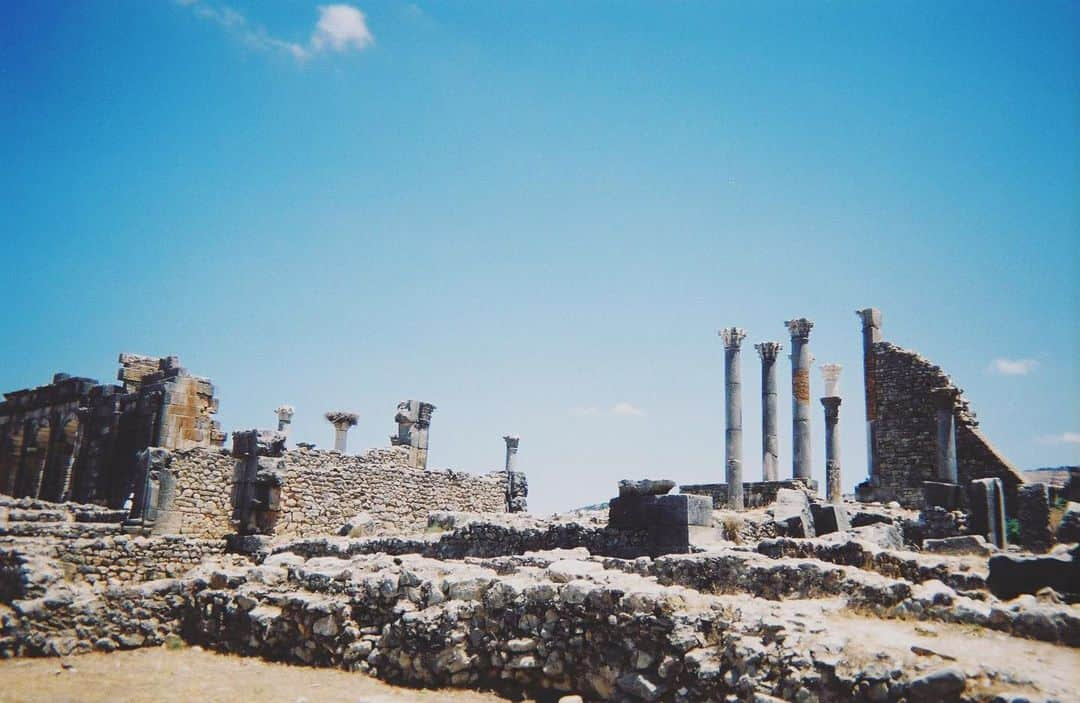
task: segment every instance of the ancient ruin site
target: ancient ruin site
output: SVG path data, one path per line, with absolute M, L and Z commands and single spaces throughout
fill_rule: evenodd
M 1080 703 L 1080 0 L 0 0 L 0 557 L 0 703 Z
M 486 692 L 515 701 L 1070 701 L 1080 690 L 1080 471 L 1072 467 L 1063 482 L 1037 482 L 1014 468 L 985 438 L 965 397 L 941 367 L 883 338 L 881 311 L 859 310 L 870 470 L 853 495 L 843 496 L 841 444 L 840 366 L 822 364 L 824 438 L 811 433 L 812 320 L 786 321 L 789 340 L 756 342 L 763 410 L 761 461 L 744 461 L 742 354 L 746 331 L 733 327 L 719 331 L 724 351 L 725 482 L 682 486 L 673 467 L 619 482 L 608 505 L 545 517 L 528 513 L 528 481 L 516 465 L 521 438 L 506 434 L 504 469 L 478 476 L 429 466 L 429 433 L 437 406 L 417 399 L 399 403 L 389 446 L 351 453 L 347 443 L 358 414 L 329 410 L 333 450 L 289 441 L 294 408 L 280 405 L 275 427 L 221 432 L 214 385 L 182 367 L 178 358 L 121 354 L 117 386 L 60 373 L 47 385 L 6 393 L 0 414 L 0 655 L 11 660 L 50 656 L 77 670 L 81 655 L 151 648 L 211 652 L 346 671 L 402 687 Z M 778 452 L 779 396 L 790 396 L 793 420 L 791 470 Z M 780 393 L 776 363 L 784 347 L 790 348 L 790 392 Z M 812 479 L 815 443 L 824 448 L 826 485 Z M 11 661 L 0 664 L 0 677 L 17 676 Z

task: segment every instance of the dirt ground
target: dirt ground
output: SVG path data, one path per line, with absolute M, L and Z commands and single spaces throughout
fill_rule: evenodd
M 216 654 L 196 648 L 176 649 L 149 648 L 133 651 L 86 655 L 67 658 L 20 659 L 0 661 L 0 703 L 100 703 L 122 701 L 129 703 L 187 703 L 197 701 L 257 701 L 264 703 L 405 703 L 414 701 L 422 703 L 503 703 L 507 700 L 491 694 L 460 690 L 428 691 L 395 687 L 361 674 L 265 662 L 257 659 Z

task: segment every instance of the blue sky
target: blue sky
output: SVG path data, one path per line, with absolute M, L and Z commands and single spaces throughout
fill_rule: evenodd
M 529 473 L 532 508 L 544 512 L 607 499 L 621 477 L 669 477 L 681 482 L 720 481 L 723 473 L 722 326 L 744 326 L 744 461 L 749 478 L 760 477 L 757 340 L 787 340 L 782 321 L 802 315 L 816 321 L 810 345 L 818 361 L 844 363 L 842 426 L 847 487 L 866 476 L 858 307 L 883 309 L 885 338 L 933 358 L 966 390 L 988 436 L 1021 468 L 1080 462 L 1080 178 L 1080 5 L 1061 2 L 762 3 L 372 2 L 338 6 L 307 2 L 153 2 L 9 2 L 0 7 L 0 227 L 6 298 L 0 323 L 0 389 L 39 385 L 58 370 L 110 380 L 118 351 L 180 355 L 188 369 L 215 380 L 226 430 L 272 425 L 277 404 L 296 405 L 293 438 L 331 445 L 328 408 L 359 412 L 351 448 L 386 445 L 396 401 L 411 397 L 434 402 L 431 464 L 475 471 L 500 467 L 505 432 L 522 435 L 519 465 Z M 778 365 L 781 382 L 781 467 L 791 472 L 787 354 Z M 822 420 L 814 411 L 815 474 L 823 479 Z

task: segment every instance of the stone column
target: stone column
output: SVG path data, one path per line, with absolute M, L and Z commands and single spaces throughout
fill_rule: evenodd
M 505 471 L 509 473 L 516 470 L 516 456 L 518 452 L 520 437 L 516 435 L 505 435 L 503 438 L 506 446 L 505 463 Z
M 410 466 L 421 469 L 426 469 L 428 452 L 428 436 L 432 414 L 436 408 L 433 404 L 415 400 L 409 400 L 398 403 L 395 420 L 398 424 L 398 433 L 390 438 L 392 446 L 404 446 L 408 448 Z
M 875 428 L 876 422 L 876 389 L 874 345 L 882 340 L 881 328 L 882 322 L 882 312 L 872 307 L 856 311 L 862 323 L 864 386 L 868 478 L 871 486 L 877 484 L 877 465 Z
M 779 481 L 778 438 L 778 397 L 775 373 L 775 362 L 782 345 L 778 342 L 765 342 L 754 345 L 762 362 L 761 369 L 762 429 L 762 481 Z
M 293 407 L 289 405 L 282 405 L 275 409 L 278 420 L 278 431 L 283 433 L 288 434 L 288 429 L 295 411 Z
M 735 327 L 722 329 L 719 333 L 723 340 L 725 352 L 725 462 L 726 470 L 725 475 L 728 491 L 728 508 L 735 510 L 744 510 L 742 459 L 741 367 L 740 362 L 741 344 L 746 335 L 745 331 Z
M 931 394 L 936 412 L 936 475 L 937 481 L 954 484 L 958 483 L 958 473 L 954 416 L 955 416 L 955 402 L 960 390 L 952 387 L 943 387 L 932 390 Z
M 792 479 L 812 479 L 811 422 L 810 399 L 810 380 L 809 371 L 813 360 L 808 346 L 809 335 L 814 323 L 804 318 L 790 320 L 785 323 L 791 336 L 791 351 L 790 355 L 792 375 L 793 462 Z
M 820 400 L 825 409 L 826 445 L 826 495 L 828 501 L 837 504 L 842 503 L 841 462 L 841 449 L 838 419 L 841 402 L 839 395 L 839 378 L 842 367 L 837 364 L 828 364 L 820 366 L 825 382 L 825 395 Z
M 330 411 L 325 414 L 325 418 L 335 427 L 335 439 L 334 450 L 343 453 L 346 451 L 347 443 L 347 434 L 349 429 L 357 424 L 358 420 L 358 416 L 354 413 L 342 411 Z
M 508 434 L 503 437 L 506 448 L 504 469 L 506 474 L 506 503 L 508 512 L 510 513 L 513 499 L 514 481 L 514 474 L 516 470 L 516 460 L 520 439 L 518 435 Z

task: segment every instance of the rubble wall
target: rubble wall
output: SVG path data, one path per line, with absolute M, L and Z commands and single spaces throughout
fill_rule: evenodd
M 877 471 L 870 479 L 874 499 L 884 501 L 895 500 L 908 507 L 923 507 L 923 482 L 936 480 L 936 410 L 931 393 L 934 389 L 953 386 L 951 379 L 941 368 L 918 354 L 887 342 L 877 342 L 866 352 L 873 357 L 868 360 L 866 386 L 868 418 L 874 421 L 872 444 Z M 1023 480 L 1018 472 L 989 442 L 978 430 L 978 421 L 961 393 L 956 399 L 955 414 L 959 481 L 965 484 L 976 478 L 1000 478 L 1005 486 L 1007 509 L 1010 515 L 1015 513 L 1016 488 Z
M 280 501 L 281 507 L 274 535 L 301 536 L 336 534 L 345 522 L 358 513 L 365 512 L 372 516 L 383 529 L 404 532 L 424 531 L 427 523 L 427 514 L 432 511 L 451 511 L 501 513 L 506 512 L 506 477 L 502 471 L 479 476 L 450 471 L 432 471 L 410 467 L 407 448 L 371 449 L 359 455 L 346 455 L 335 452 L 300 450 L 286 452 L 282 459 L 284 475 Z
M 66 577 L 71 581 L 110 585 L 136 583 L 169 578 L 178 578 L 210 556 L 221 556 L 225 550 L 225 540 L 190 539 L 178 536 L 148 538 L 123 535 L 90 540 L 58 541 L 55 545 L 55 557 L 61 565 Z

